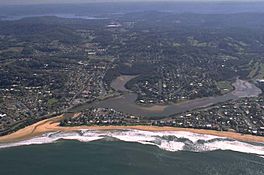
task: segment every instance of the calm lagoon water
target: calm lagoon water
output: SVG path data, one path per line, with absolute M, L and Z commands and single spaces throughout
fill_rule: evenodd
M 194 99 L 179 103 L 173 103 L 161 105 L 140 105 L 135 103 L 137 98 L 137 94 L 130 91 L 125 88 L 125 84 L 130 80 L 136 76 L 128 76 L 122 75 L 113 81 L 111 85 L 113 88 L 119 91 L 124 91 L 123 95 L 116 97 L 90 103 L 85 103 L 71 109 L 70 111 L 78 112 L 86 109 L 92 106 L 95 107 L 110 108 L 130 114 L 135 115 L 140 115 L 148 117 L 164 117 L 179 113 L 190 111 L 196 109 L 210 106 L 218 103 L 225 102 L 230 100 L 234 100 L 245 97 L 256 97 L 263 92 L 257 87 L 253 84 L 243 80 L 237 79 L 233 84 L 235 89 L 231 92 L 223 95 L 217 96 L 207 97 Z

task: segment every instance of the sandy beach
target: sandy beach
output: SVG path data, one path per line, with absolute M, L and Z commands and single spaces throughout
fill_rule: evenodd
M 258 136 L 248 135 L 244 135 L 237 133 L 233 132 L 229 132 L 208 130 L 199 129 L 183 128 L 169 127 L 147 126 L 137 125 L 139 126 L 85 126 L 67 127 L 63 127 L 59 126 L 59 122 L 58 121 L 64 116 L 60 116 L 53 118 L 44 120 L 29 126 L 20 130 L 9 135 L 4 136 L 0 137 L 0 143 L 7 143 L 19 141 L 24 140 L 41 135 L 45 133 L 59 131 L 67 132 L 81 130 L 81 129 L 98 130 L 122 130 L 131 129 L 149 131 L 155 132 L 166 131 L 183 131 L 195 133 L 200 134 L 215 135 L 213 136 L 225 137 L 241 141 L 248 142 L 260 142 L 264 143 L 264 137 Z

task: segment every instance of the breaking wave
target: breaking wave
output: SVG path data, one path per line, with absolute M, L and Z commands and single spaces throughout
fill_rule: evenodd
M 252 144 L 238 141 L 222 137 L 213 136 L 211 135 L 197 134 L 189 132 L 180 131 L 156 132 L 145 131 L 135 130 L 129 130 L 103 131 L 81 130 L 80 131 L 68 132 L 53 132 L 44 134 L 41 136 L 32 138 L 32 139 L 16 142 L 14 143 L 0 144 L 0 148 L 14 147 L 17 146 L 37 144 L 44 144 L 53 143 L 59 140 L 77 140 L 81 142 L 89 142 L 103 139 L 108 140 L 115 140 L 115 139 L 127 142 L 135 142 L 143 144 L 155 145 L 162 149 L 169 151 L 186 151 L 201 152 L 219 150 L 228 150 L 259 155 L 260 157 L 264 157 L 264 143 Z

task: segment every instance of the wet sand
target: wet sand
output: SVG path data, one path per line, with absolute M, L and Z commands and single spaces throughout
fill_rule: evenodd
M 236 89 L 232 92 L 231 93 L 236 96 L 241 98 L 244 97 L 256 97 L 263 92 L 253 84 L 243 80 L 237 79 L 235 83 L 233 83 L 233 85 L 235 88 Z
M 167 127 L 149 126 L 144 126 L 140 125 L 134 126 L 85 126 L 67 127 L 63 127 L 59 126 L 59 122 L 58 121 L 63 118 L 63 116 L 59 116 L 54 118 L 45 120 L 39 122 L 29 126 L 9 135 L 4 136 L 0 137 L 0 143 L 7 143 L 20 141 L 28 139 L 34 137 L 39 136 L 45 133 L 59 131 L 65 132 L 76 131 L 85 129 L 92 130 L 126 130 L 131 129 L 149 131 L 155 132 L 168 131 L 182 131 L 195 133 L 200 134 L 212 135 L 216 136 L 229 138 L 241 141 L 248 142 L 259 142 L 264 143 L 264 137 L 259 136 L 247 135 L 243 135 L 238 133 L 232 132 L 226 132 L 210 130 L 197 129 L 185 128 Z
M 125 86 L 126 83 L 131 80 L 135 78 L 136 77 L 138 76 L 122 75 L 124 76 L 121 76 L 117 77 L 113 82 L 112 80 L 111 87 L 117 91 L 129 92 L 129 91 Z

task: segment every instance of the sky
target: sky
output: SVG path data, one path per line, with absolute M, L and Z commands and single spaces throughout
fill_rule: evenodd
M 118 2 L 123 2 L 130 1 L 128 2 L 139 1 L 163 1 L 161 0 L 0 0 L 0 5 L 4 5 L 9 4 L 13 5 L 14 3 L 15 5 L 22 4 L 50 4 L 59 3 L 57 4 L 64 3 L 82 3 L 99 2 L 113 2 L 111 1 Z M 236 2 L 243 1 L 251 2 L 256 1 L 264 1 L 264 0 L 165 0 L 168 1 L 179 1 L 183 2 L 194 1 L 207 1 L 211 2 L 226 1 L 232 1 Z

